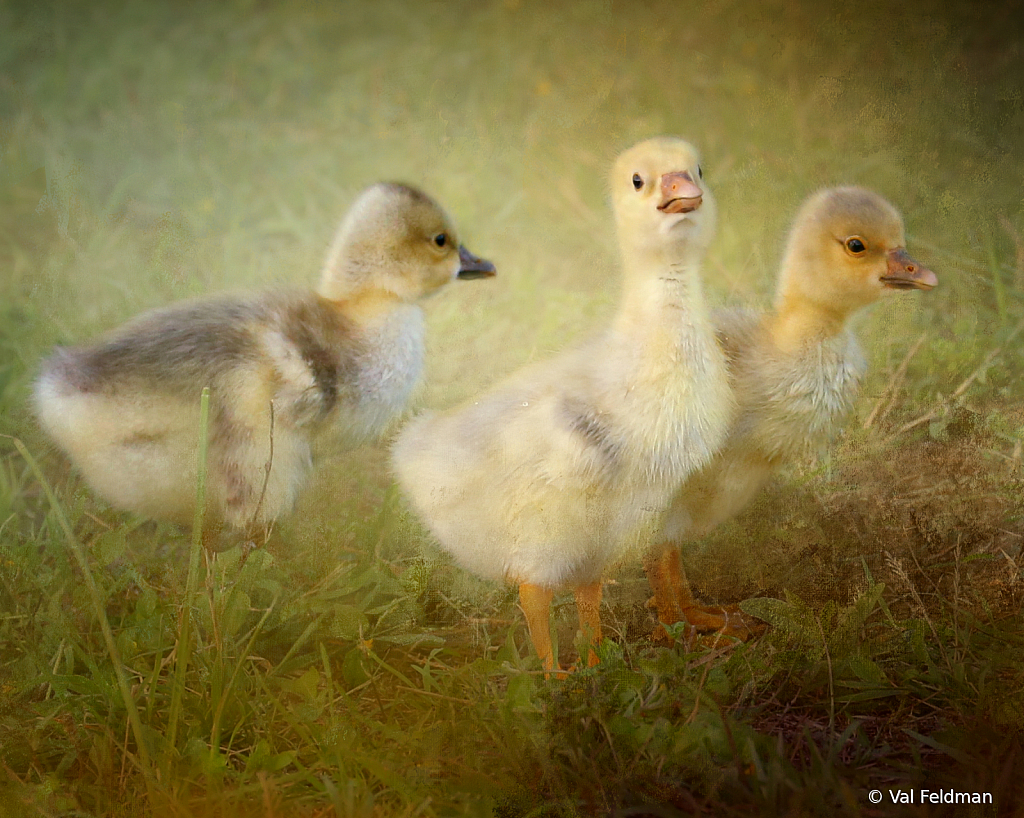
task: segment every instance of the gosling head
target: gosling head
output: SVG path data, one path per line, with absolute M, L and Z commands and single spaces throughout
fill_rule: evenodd
M 614 164 L 611 179 L 613 203 L 622 243 L 648 247 L 657 243 L 668 245 L 684 242 L 698 252 L 703 252 L 713 237 L 716 218 L 716 205 L 710 190 L 704 181 L 699 152 L 694 146 L 679 138 L 663 136 L 646 140 L 633 146 L 621 154 Z
M 810 301 L 839 315 L 846 315 L 873 302 L 889 290 L 931 289 L 937 285 L 937 276 L 911 257 L 906 251 L 903 222 L 895 208 L 879 195 L 860 187 L 841 187 L 822 190 L 807 200 L 798 213 L 790 236 L 780 282 L 780 296 Z
M 473 254 L 460 244 L 453 222 L 438 203 L 421 191 L 403 184 L 382 182 L 372 185 L 359 195 L 342 221 L 323 267 L 319 292 L 328 299 L 340 301 L 373 291 L 408 303 L 434 292 L 454 278 L 467 279 L 495 276 L 495 268 L 492 263 Z

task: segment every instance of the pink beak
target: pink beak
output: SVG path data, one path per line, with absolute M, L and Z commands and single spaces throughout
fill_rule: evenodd
M 689 172 L 672 172 L 663 174 L 661 178 L 661 187 L 662 199 L 657 209 L 667 213 L 686 213 L 691 212 L 699 208 L 702 202 L 703 191 L 693 180 Z
M 903 247 L 891 249 L 887 254 L 887 273 L 879 279 L 884 283 L 886 287 L 897 289 L 914 289 L 929 290 L 938 285 L 937 275 L 929 269 L 924 267 L 910 256 Z

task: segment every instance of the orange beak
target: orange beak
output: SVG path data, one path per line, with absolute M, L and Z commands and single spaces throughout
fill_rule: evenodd
M 689 172 L 672 172 L 663 174 L 661 178 L 661 188 L 662 198 L 658 209 L 666 213 L 686 213 L 691 212 L 699 208 L 702 202 L 703 191 L 693 180 Z

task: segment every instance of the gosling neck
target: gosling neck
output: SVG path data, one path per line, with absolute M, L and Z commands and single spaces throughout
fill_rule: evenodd
M 626 244 L 622 242 L 623 293 L 616 325 L 619 329 L 636 327 L 642 329 L 671 320 L 683 319 L 692 324 L 697 316 L 705 316 L 706 310 L 700 272 L 702 252 L 681 242 L 665 245 Z
M 794 353 L 837 336 L 845 330 L 849 315 L 848 311 L 833 308 L 797 294 L 783 292 L 777 297 L 775 313 L 769 324 L 769 329 L 773 342 L 778 349 L 786 353 Z
M 366 288 L 353 293 L 333 298 L 322 294 L 322 296 L 347 318 L 359 326 L 366 327 L 376 324 L 390 315 L 404 303 L 393 293 L 376 288 Z

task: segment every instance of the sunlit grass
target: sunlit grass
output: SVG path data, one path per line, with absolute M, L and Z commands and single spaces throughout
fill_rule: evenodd
M 835 17 L 798 3 L 502 3 L 226 4 L 214 7 L 111 3 L 0 8 L 0 436 L 0 464 L 0 815 L 311 816 L 813 814 L 869 815 L 868 788 L 917 784 L 993 791 L 1004 813 L 1020 807 L 1021 663 L 1024 244 L 1019 48 L 1006 34 L 1013 8 L 993 2 L 975 17 L 934 4 L 896 10 L 870 2 Z M 437 551 L 390 484 L 386 441 L 349 451 L 325 439 L 318 476 L 263 550 L 219 553 L 189 570 L 189 533 L 124 517 L 91 495 L 42 438 L 28 411 L 28 388 L 39 361 L 54 344 L 83 341 L 154 305 L 224 289 L 313 283 L 336 221 L 361 187 L 382 177 L 421 184 L 453 213 L 467 246 L 498 264 L 497 280 L 453 285 L 428 303 L 428 376 L 418 404 L 445 407 L 598 327 L 618 298 L 617 252 L 604 190 L 608 165 L 620 148 L 654 133 L 677 133 L 700 145 L 722 217 L 704 276 L 714 303 L 769 303 L 786 228 L 801 199 L 822 184 L 857 183 L 879 190 L 905 214 L 909 251 L 939 274 L 936 292 L 895 295 L 858 320 L 871 369 L 853 419 L 828 458 L 791 469 L 747 511 L 684 556 L 696 589 L 727 602 L 747 598 L 774 627 L 756 644 L 652 646 L 646 586 L 636 560 L 625 560 L 607 588 L 602 664 L 559 683 L 542 679 L 511 590 L 468 577 Z M 571 600 L 556 599 L 557 635 L 567 658 L 574 638 Z

